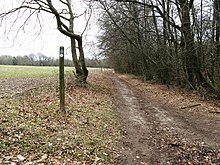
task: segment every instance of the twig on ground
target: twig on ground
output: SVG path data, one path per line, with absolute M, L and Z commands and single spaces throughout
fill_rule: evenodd
M 181 107 L 181 109 L 191 108 L 201 105 L 200 102 L 199 104 L 189 105 L 190 106 Z
M 75 100 L 67 93 L 66 95 L 73 101 Z
M 220 114 L 220 111 L 209 111 L 209 113 L 211 113 Z

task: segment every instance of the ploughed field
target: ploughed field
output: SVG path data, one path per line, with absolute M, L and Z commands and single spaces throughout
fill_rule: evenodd
M 46 84 L 57 83 L 58 83 L 58 81 L 59 67 L 39 66 L 20 66 L 4 65 L 0 65 L 0 97 L 11 96 L 18 94 L 31 89 L 39 87 Z M 66 77 L 71 76 L 73 76 L 73 67 L 65 67 L 65 73 Z M 89 68 L 89 71 L 92 73 L 96 72 L 100 70 L 99 68 Z

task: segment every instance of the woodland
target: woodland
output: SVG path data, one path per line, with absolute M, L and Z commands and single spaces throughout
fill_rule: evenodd
M 220 86 L 219 82 L 220 78 L 220 45 L 219 41 L 220 35 L 220 2 L 216 0 L 140 0 L 142 1 L 130 0 L 104 1 L 99 0 L 100 4 L 103 10 L 102 16 L 98 19 L 103 32 L 99 38 L 100 42 L 100 47 L 104 55 L 108 57 L 115 71 L 122 73 L 134 74 L 141 77 L 145 80 L 153 80 L 168 85 L 174 85 L 181 86 L 188 89 L 196 90 L 204 94 L 211 93 L 212 97 L 220 98 Z
M 2 22 L 10 17 L 16 16 L 15 22 L 20 18 L 27 17 L 20 29 L 24 29 L 27 25 L 30 19 L 35 19 L 41 25 L 41 18 L 45 12 L 51 14 L 56 22 L 58 31 L 70 39 L 71 47 L 72 60 L 76 71 L 75 75 L 78 81 L 84 83 L 88 76 L 88 72 L 85 61 L 83 39 L 86 27 L 88 28 L 93 11 L 100 27 L 100 33 L 97 35 L 98 39 L 100 52 L 98 54 L 104 56 L 109 62 L 116 72 L 132 74 L 142 77 L 144 81 L 151 80 L 164 84 L 168 87 L 171 85 L 176 85 L 205 94 L 210 93 L 213 98 L 220 98 L 220 86 L 219 82 L 220 78 L 220 40 L 220 4 L 219 0 L 121 0 L 86 0 L 82 1 L 88 6 L 84 13 L 75 13 L 75 3 L 70 0 L 61 0 L 57 1 L 47 0 L 24 0 L 16 4 L 11 10 L 3 11 L 0 16 Z M 84 15 L 87 20 L 85 29 L 78 35 L 74 30 L 75 24 L 74 20 Z

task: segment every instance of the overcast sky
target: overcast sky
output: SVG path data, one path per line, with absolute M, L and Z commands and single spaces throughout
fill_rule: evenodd
M 59 51 L 59 47 L 63 46 L 67 49 L 70 45 L 69 38 L 60 33 L 56 28 L 56 21 L 54 17 L 50 14 L 42 13 L 42 18 L 41 25 L 42 27 L 40 29 L 39 23 L 35 23 L 36 17 L 33 17 L 31 21 L 26 24 L 25 29 L 21 28 L 17 34 L 17 32 L 25 20 L 25 16 L 19 19 L 16 18 L 17 14 L 2 21 L 0 27 L 0 38 L 1 36 L 0 45 L 0 55 L 11 55 L 15 56 L 20 55 L 28 55 L 32 53 L 36 54 L 40 52 L 48 56 L 58 57 Z M 92 57 L 95 52 L 96 48 L 92 47 L 93 43 L 96 43 L 96 36 L 100 30 L 96 24 L 96 20 L 93 13 L 93 16 L 90 21 L 88 29 L 84 35 L 84 48 L 86 57 Z M 84 15 L 79 18 L 75 19 L 75 32 L 80 35 L 85 27 L 86 21 L 88 17 Z M 8 0 L 0 3 L 0 12 L 11 8 L 15 6 L 16 0 Z M 79 0 L 74 0 L 76 3 L 74 7 L 75 11 L 74 12 L 78 14 L 82 13 L 86 10 L 86 6 Z M 71 54 L 67 53 L 66 57 L 71 58 Z

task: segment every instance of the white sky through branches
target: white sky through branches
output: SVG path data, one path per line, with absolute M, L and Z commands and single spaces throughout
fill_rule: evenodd
M 22 26 L 29 14 L 27 12 L 23 15 L 22 11 L 18 14 L 13 14 L 2 20 L 0 26 L 0 38 L 1 36 L 0 45 L 0 55 L 10 55 L 14 56 L 21 55 L 28 55 L 32 53 L 36 54 L 40 52 L 47 56 L 58 57 L 59 46 L 63 46 L 67 49 L 70 45 L 69 38 L 59 32 L 56 27 L 56 21 L 52 14 L 47 13 L 43 12 L 40 16 L 41 23 L 37 22 L 36 15 L 37 14 L 33 15 L 30 21 L 26 22 L 25 26 L 23 28 Z M 95 49 L 92 45 L 96 42 L 95 36 L 98 32 L 98 28 L 95 22 L 94 14 L 93 13 L 88 28 L 84 34 L 84 48 L 86 57 L 92 57 L 94 53 Z M 75 19 L 75 31 L 77 34 L 81 34 L 85 27 L 86 21 L 90 15 L 87 14 Z M 4 1 L 0 0 L 0 12 L 6 11 L 11 9 L 17 5 L 20 1 L 10 0 Z M 88 7 L 80 0 L 74 0 L 74 13 L 79 14 L 83 14 Z M 68 50 L 66 57 L 71 58 L 70 52 Z

